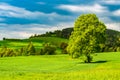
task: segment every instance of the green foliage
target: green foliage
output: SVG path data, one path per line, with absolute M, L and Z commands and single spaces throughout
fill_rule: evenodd
M 107 36 L 106 42 L 105 45 L 105 50 L 103 51 L 106 51 L 109 52 L 107 51 L 111 52 L 120 51 L 118 49 L 120 46 L 120 32 L 108 29 L 106 32 Z M 107 48 L 106 49 L 106 47 L 107 47 Z
M 120 47 L 117 47 L 117 52 L 120 52 Z
M 19 54 L 23 55 L 24 56 L 35 55 L 36 51 L 34 46 L 32 42 L 28 42 L 30 43 L 26 46 L 22 47 L 18 50 Z
M 8 48 L 5 46 L 3 46 L 0 50 L 0 56 L 3 57 L 17 56 L 25 56 L 32 55 L 36 55 L 36 52 L 35 47 L 34 47 L 32 42 L 31 41 L 28 45 L 20 48 Z
M 64 28 L 66 29 L 62 29 L 61 33 L 61 37 L 64 38 L 69 39 L 70 36 L 72 31 L 73 31 L 73 28 Z
M 66 49 L 68 45 L 67 43 L 63 42 L 60 44 L 60 48 L 62 49 L 62 54 L 67 54 L 67 50 Z
M 42 49 L 40 49 L 40 54 L 43 55 L 51 55 L 55 54 L 56 48 L 55 46 L 49 43 L 46 43 L 44 44 Z
M 5 46 L 2 48 L 1 47 L 0 53 L 0 57 L 7 57 L 16 56 L 16 55 L 13 49 L 10 49 Z
M 40 48 L 41 48 L 45 47 L 43 45 L 43 43 L 52 43 L 50 44 L 55 45 L 56 50 L 57 48 L 56 52 L 57 54 L 61 54 L 61 51 L 60 46 L 61 42 L 63 42 L 67 43 L 68 40 L 66 39 L 54 37 L 41 37 L 39 38 L 25 39 L 21 41 L 7 41 L 9 40 L 0 41 L 1 46 L 0 47 L 0 51 L 2 49 L 2 45 L 3 47 L 4 45 L 8 47 L 6 48 L 13 49 L 13 51 L 16 55 L 17 56 L 23 56 L 36 55 L 40 55 Z M 4 51 L 3 54 L 5 54 Z
M 102 24 L 96 16 L 95 14 L 85 14 L 87 15 L 82 15 L 75 21 L 74 30 L 71 35 L 69 41 L 69 43 L 67 49 L 68 53 L 72 56 L 72 58 L 81 56 L 84 55 L 82 56 L 86 56 L 87 61 L 86 59 L 85 62 L 91 62 L 92 59 L 91 54 L 96 52 L 100 52 L 101 48 L 101 45 L 104 45 L 106 37 L 105 32 L 106 34 L 106 27 L 103 23 Z
M 34 47 L 32 42 L 30 42 L 26 48 L 26 55 L 35 55 L 35 54 L 36 50 L 35 52 L 35 47 Z

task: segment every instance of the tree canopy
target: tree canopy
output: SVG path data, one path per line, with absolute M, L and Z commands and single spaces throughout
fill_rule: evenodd
M 99 20 L 95 14 L 86 14 L 79 16 L 76 20 L 74 25 L 74 29 L 69 39 L 69 43 L 67 49 L 68 53 L 72 56 L 72 58 L 83 56 L 85 56 L 85 60 L 83 61 L 87 62 L 91 62 L 92 59 L 91 54 L 96 52 L 100 51 L 100 50 L 104 45 L 106 38 L 106 26 L 101 22 Z

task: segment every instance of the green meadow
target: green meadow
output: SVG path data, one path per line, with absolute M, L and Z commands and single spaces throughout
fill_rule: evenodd
M 1 57 L 0 60 L 0 80 L 120 80 L 120 52 L 110 52 L 98 53 L 94 54 L 93 60 L 92 63 L 85 63 L 80 59 L 73 59 L 67 54 L 61 54 L 60 50 L 58 49 L 57 48 L 57 53 L 59 53 L 59 55 L 43 55 L 25 56 Z M 4 40 L 6 41 L 0 41 L 0 47 L 5 46 L 6 46 L 9 48 L 17 49 L 28 45 L 28 44 L 31 40 L 36 49 L 38 49 L 42 48 L 44 43 L 49 42 L 58 46 L 62 42 L 68 42 L 68 40 L 66 39 L 51 37 L 40 37 L 42 38 L 26 39 L 25 39 L 21 41 L 10 41 Z
M 94 61 L 93 59 L 92 63 L 84 63 L 79 59 L 70 59 L 72 58 L 68 55 L 52 55 L 34 56 L 26 56 L 10 57 L 6 57 L 0 58 L 0 80 L 120 80 L 120 53 L 118 52 L 112 52 L 110 53 L 96 53 L 94 56 Z

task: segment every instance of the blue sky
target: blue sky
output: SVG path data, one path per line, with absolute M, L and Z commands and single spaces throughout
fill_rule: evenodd
M 30 35 L 37 34 L 45 33 L 47 31 L 52 31 L 69 27 L 73 27 L 75 19 L 80 15 L 82 14 L 91 13 L 95 13 L 99 18 L 102 22 L 104 22 L 108 29 L 112 29 L 120 31 L 120 0 L 0 0 L 0 39 L 4 38 L 2 37 L 13 38 L 28 38 Z

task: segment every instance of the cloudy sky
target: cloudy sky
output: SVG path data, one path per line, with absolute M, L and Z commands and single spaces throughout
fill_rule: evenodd
M 0 0 L 0 39 L 4 38 L 2 37 L 13 38 L 27 38 L 31 35 L 36 33 L 37 34 L 45 33 L 47 31 L 51 31 L 68 27 L 73 27 L 74 22 L 77 17 L 82 14 L 90 13 L 94 13 L 98 16 L 100 20 L 106 24 L 107 28 L 116 30 L 120 31 L 120 0 Z

